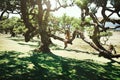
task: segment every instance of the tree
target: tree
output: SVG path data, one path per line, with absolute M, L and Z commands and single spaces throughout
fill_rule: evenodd
M 45 52 L 50 52 L 49 45 L 51 42 L 50 37 L 50 33 L 49 35 L 47 28 L 48 30 L 48 21 L 49 23 L 48 19 L 50 12 L 56 11 L 57 10 L 61 8 L 62 7 L 64 8 L 72 4 L 66 5 L 68 4 L 62 4 L 67 2 L 66 1 L 66 0 L 61 1 L 59 0 L 54 0 L 54 2 L 56 2 L 57 5 L 55 6 L 58 6 L 52 9 L 51 7 L 52 7 L 51 3 L 53 0 L 29 0 L 25 1 L 21 0 L 21 12 L 22 18 L 27 29 L 28 29 L 26 33 L 24 34 L 25 38 L 25 41 L 29 41 L 31 37 L 32 37 L 37 34 L 40 34 L 41 38 L 41 45 L 39 49 L 40 51 Z M 35 20 L 37 24 L 32 24 L 31 21 L 34 20 Z M 36 27 L 37 25 L 37 29 Z
M 18 22 L 18 17 L 14 17 L 7 19 L 3 20 L 0 22 L 1 24 L 1 28 L 4 32 L 5 30 L 6 35 L 9 31 L 11 35 L 11 37 L 15 37 L 15 34 L 14 29 L 16 25 L 17 23 L 18 25 L 17 20 Z M 17 25 L 17 27 L 18 27 L 18 26 Z
M 78 31 L 77 33 L 78 33 L 83 37 L 81 37 L 83 41 L 85 41 L 87 43 L 96 50 L 98 51 L 100 56 L 103 56 L 107 58 L 112 59 L 110 58 L 120 57 L 120 55 L 119 54 L 115 54 L 115 55 L 111 52 L 113 51 L 110 51 L 103 46 L 100 41 L 101 36 L 100 35 L 101 33 L 106 32 L 111 28 L 110 26 L 106 27 L 105 28 L 105 23 L 109 21 L 109 22 L 116 23 L 120 24 L 120 20 L 118 19 L 112 19 L 111 17 L 115 12 L 118 16 L 119 17 L 120 17 L 120 13 L 119 15 L 120 9 L 117 7 L 120 6 L 120 1 L 118 0 L 76 0 L 77 7 L 78 6 L 81 10 L 81 26 L 85 27 L 86 26 L 93 26 L 93 31 L 91 36 L 90 37 L 92 41 L 93 42 L 91 42 L 87 40 L 86 39 L 82 31 Z M 101 13 L 103 17 L 101 18 L 103 18 L 100 22 L 97 16 L 96 15 L 97 11 L 101 6 L 102 8 Z M 93 23 L 87 22 L 86 19 L 87 16 L 91 16 L 89 17 L 91 18 Z M 106 11 L 109 11 L 110 13 L 111 14 L 106 14 Z M 112 29 L 115 29 L 120 27 L 120 26 L 117 26 Z M 111 6 L 106 5 L 108 4 Z

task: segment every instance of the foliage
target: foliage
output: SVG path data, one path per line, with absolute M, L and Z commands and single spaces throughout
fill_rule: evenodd
M 26 29 L 22 21 L 23 20 L 21 20 L 17 17 L 11 17 L 11 18 L 3 20 L 0 22 L 1 24 L 1 29 L 5 30 L 8 29 L 6 30 L 11 30 L 12 28 L 13 32 L 15 32 L 17 34 L 21 34 L 25 32 L 26 30 Z
M 61 17 L 55 17 L 54 15 L 50 15 L 49 17 L 49 21 L 48 25 L 49 23 L 49 28 L 50 28 L 54 31 L 56 31 L 60 33 L 65 33 L 65 29 L 68 28 L 65 26 L 68 26 L 69 24 L 71 32 L 77 29 L 78 30 L 84 30 L 84 28 L 80 26 L 81 19 L 80 21 L 80 19 L 68 16 L 65 14 Z
M 106 32 L 102 32 L 101 31 L 100 36 L 104 37 L 107 36 L 112 36 L 112 32 L 108 31 Z
M 52 30 L 54 34 L 55 32 L 60 30 L 60 28 L 62 28 L 60 21 L 60 18 L 56 17 L 51 14 L 50 15 L 49 17 L 48 28 L 51 29 L 51 33 L 52 33 Z
M 93 27 L 93 26 L 89 27 L 86 27 L 85 30 L 88 34 L 89 37 L 93 35 L 94 28 Z
M 27 30 L 25 27 L 25 26 L 21 19 L 18 19 L 15 24 L 14 27 L 14 29 L 13 29 L 15 33 L 20 34 L 24 34 Z
M 77 30 L 75 29 L 83 30 L 83 27 L 80 26 L 81 20 L 78 18 L 68 16 L 65 14 L 61 17 L 60 18 L 60 22 L 63 27 L 67 26 L 68 25 L 72 26 L 70 27 L 72 31 Z
M 90 0 L 76 0 L 76 4 L 82 8 L 84 8 L 88 5 L 89 1 Z
M 3 29 L 15 28 L 14 27 L 14 26 L 17 21 L 17 17 L 13 17 L 9 19 L 6 19 L 2 21 L 1 22 Z
M 20 55 L 24 55 L 26 53 L 22 53 L 11 51 L 4 51 L 0 52 L 0 72 L 1 70 L 0 78 L 1 80 L 5 79 L 3 80 L 34 80 L 32 79 L 37 80 L 54 80 L 58 79 L 65 80 L 78 80 L 76 79 L 82 80 L 80 79 L 89 80 L 103 80 L 107 79 L 112 80 L 119 80 L 120 72 L 120 67 L 118 66 L 112 65 L 112 63 L 100 64 L 97 63 L 92 61 L 93 60 L 83 60 L 85 61 L 71 59 L 65 58 L 60 57 L 53 54 L 45 54 L 34 52 L 33 52 L 27 57 L 20 57 Z

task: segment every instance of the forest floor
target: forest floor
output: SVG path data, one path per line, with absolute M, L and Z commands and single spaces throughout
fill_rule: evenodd
M 80 39 L 81 38 L 77 38 L 73 41 L 73 45 L 69 45 L 68 43 L 68 46 L 65 50 L 64 47 L 64 43 L 60 41 L 52 39 L 52 42 L 57 46 L 51 46 L 51 50 L 55 55 L 69 58 L 80 60 L 93 60 L 99 62 L 109 62 L 109 60 L 102 57 L 98 57 L 97 53 L 98 55 L 98 53 L 87 44 Z M 35 39 L 30 41 L 31 42 L 25 42 L 23 37 L 19 37 L 11 38 L 10 35 L 0 34 L 0 51 L 15 51 L 22 52 L 26 53 L 26 54 L 22 55 L 23 56 L 27 55 L 27 54 L 28 51 L 29 52 L 31 50 L 33 50 L 38 47 L 38 40 Z M 111 36 L 108 42 L 108 44 L 112 44 L 111 43 L 115 46 L 116 50 L 118 53 L 119 55 L 120 51 L 120 32 L 114 32 L 112 38 Z M 116 59 L 114 60 L 120 61 L 120 58 Z

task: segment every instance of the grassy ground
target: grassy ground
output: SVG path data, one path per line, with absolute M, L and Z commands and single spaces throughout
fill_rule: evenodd
M 120 80 L 120 66 L 118 63 L 116 66 L 116 62 L 112 62 L 102 57 L 98 57 L 97 52 L 93 49 L 87 44 L 82 41 L 82 40 L 78 38 L 73 41 L 73 45 L 67 45 L 69 46 L 65 49 L 63 49 L 64 47 L 64 43 L 57 40 L 52 40 L 55 44 L 56 45 L 50 47 L 53 53 L 51 54 L 45 54 L 32 52 L 29 50 L 32 50 L 38 47 L 38 40 L 32 40 L 32 41 L 27 43 L 25 42 L 23 37 L 18 37 L 12 38 L 8 36 L 10 35 L 4 35 L 0 34 L 0 80 Z M 112 43 L 117 47 L 115 47 L 118 53 L 120 52 L 120 37 L 119 33 L 116 33 L 112 34 L 116 36 L 112 37 L 111 37 L 108 43 Z M 117 60 L 118 61 L 120 61 L 119 57 Z
M 11 51 L 12 50 L 20 52 L 29 52 L 29 51 L 34 49 L 35 47 L 30 46 L 30 43 L 32 46 L 32 43 L 31 42 L 25 43 L 24 38 L 22 37 L 17 37 L 13 38 L 9 37 L 11 35 L 6 35 L 0 34 L 0 51 Z
M 5 52 L 0 52 L 0 80 L 120 80 L 120 67 L 112 65 L 112 62 L 103 64 L 97 63 L 91 60 L 79 60 L 67 58 L 62 58 L 64 57 L 57 56 L 51 53 L 49 54 L 36 53 L 34 52 L 29 53 L 29 55 L 25 57 L 21 57 L 22 54 L 25 54 L 23 53 L 11 51 L 3 51 Z
M 80 39 L 81 38 L 77 38 L 73 41 L 73 45 L 67 45 L 69 46 L 65 49 L 63 49 L 64 47 L 64 43 L 58 40 L 56 40 L 52 39 L 53 43 L 54 41 L 55 46 L 52 46 L 50 47 L 53 53 L 53 54 L 64 57 L 80 60 L 90 59 L 95 61 L 106 62 L 104 63 L 109 62 L 110 62 L 110 61 L 102 57 L 98 57 L 98 53 L 92 48 L 87 44 Z M 15 38 L 8 37 L 11 35 L 6 35 L 0 34 L 0 51 L 12 51 L 12 50 L 25 53 L 23 56 L 28 54 L 25 54 L 31 50 L 35 50 L 33 49 L 38 48 L 38 43 L 39 39 L 33 38 L 33 40 L 30 40 L 32 41 L 25 43 L 27 42 L 25 42 L 23 37 L 13 37 Z M 116 50 L 119 55 L 120 51 L 120 36 L 119 34 L 120 32 L 114 32 L 112 38 L 111 36 L 108 42 L 107 42 L 108 44 L 111 43 L 114 45 L 115 45 Z M 120 58 L 118 58 L 114 60 L 120 61 Z

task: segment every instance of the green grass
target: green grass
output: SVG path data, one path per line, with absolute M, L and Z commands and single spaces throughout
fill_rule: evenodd
M 0 80 L 120 80 L 120 67 L 118 66 L 112 65 L 112 63 L 100 64 L 99 62 L 95 62 L 91 60 L 77 60 L 73 59 L 65 58 L 58 56 L 55 55 L 51 53 L 50 54 L 46 54 L 34 52 L 31 52 L 28 57 L 21 57 L 19 56 L 25 54 L 23 53 L 12 51 L 3 51 L 1 52 L 0 53 Z

